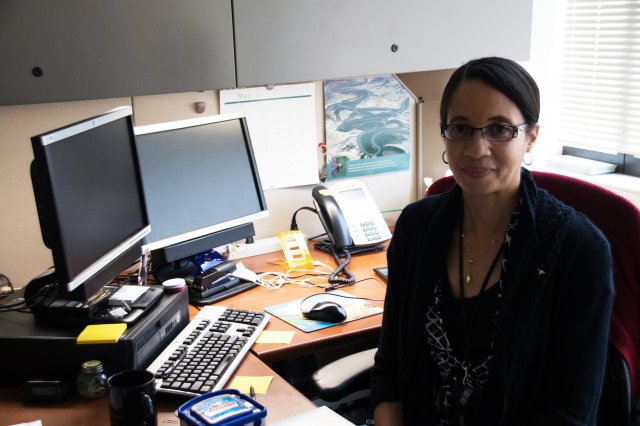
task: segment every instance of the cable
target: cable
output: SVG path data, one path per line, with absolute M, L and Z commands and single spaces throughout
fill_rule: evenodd
M 7 304 L 0 305 L 0 312 L 6 312 L 17 311 L 26 313 L 30 312 L 29 309 L 39 306 L 44 299 L 57 292 L 57 284 L 48 284 L 37 290 L 35 294 L 27 299 L 19 299 Z
M 2 298 L 14 293 L 16 291 L 15 290 L 11 281 L 6 275 L 0 273 L 0 298 Z
M 329 276 L 328 281 L 330 285 L 324 289 L 327 291 L 337 288 L 336 286 L 345 286 L 353 284 L 355 282 L 355 278 L 345 267 L 350 263 L 351 257 L 351 253 L 344 248 L 342 249 L 341 254 L 346 259 L 342 260 L 339 254 L 335 251 L 335 246 L 332 245 L 327 247 L 331 252 L 337 265 L 338 265 Z M 296 219 L 297 213 L 302 210 L 307 210 L 312 212 L 319 216 L 320 216 L 318 210 L 310 207 L 303 206 L 295 211 L 292 216 L 292 222 L 291 220 L 290 230 L 298 230 Z M 279 284 L 278 289 L 281 284 Z
M 363 297 L 347 295 L 340 294 L 334 293 L 330 293 L 331 296 L 346 298 L 351 299 L 355 299 L 373 301 L 384 301 L 384 299 L 372 298 Z M 304 298 L 300 301 L 300 305 L 301 304 L 308 299 L 317 296 L 322 295 L 326 297 L 327 293 L 315 293 Z
M 356 284 L 361 283 L 365 281 L 371 280 L 375 281 L 385 288 L 386 290 L 387 286 L 388 285 L 377 278 L 373 277 L 369 277 L 358 280 L 357 280 L 352 284 Z
M 327 271 L 321 271 L 314 269 L 304 269 L 296 268 L 290 269 L 285 272 L 264 272 L 258 275 L 258 279 L 256 283 L 268 289 L 274 290 L 280 288 L 286 284 L 296 284 L 302 287 L 319 287 L 324 288 L 330 285 L 327 278 L 331 273 L 331 268 L 319 261 L 313 261 L 314 266 L 319 266 L 327 269 Z M 309 276 L 308 278 L 300 279 L 300 277 Z M 316 280 L 321 280 L 320 284 Z
M 318 211 L 316 209 L 309 207 L 304 206 L 298 209 L 293 213 L 290 228 L 290 230 L 298 230 L 298 228 L 296 220 L 296 216 L 299 211 L 303 210 L 307 210 L 312 212 L 318 215 Z
M 0 312 L 3 312 L 7 310 L 16 310 L 14 309 L 10 309 L 8 308 L 13 308 L 17 306 L 21 309 L 25 307 L 19 305 L 26 305 L 27 301 L 23 298 L 19 298 L 14 300 L 10 303 L 8 303 L 0 305 Z
M 363 297 L 346 295 L 333 293 L 316 293 L 306 297 L 301 300 L 300 299 L 299 308 L 302 312 L 302 306 L 304 302 L 313 297 L 318 296 L 332 296 L 345 298 L 350 299 L 354 299 L 370 301 L 384 301 L 384 299 L 372 298 Z
M 348 250 L 342 248 L 342 253 L 346 259 L 342 260 L 339 255 L 334 248 L 332 251 L 332 254 L 338 266 L 331 274 L 328 280 L 330 284 L 343 286 L 350 285 L 355 283 L 355 278 L 345 267 L 350 263 L 351 259 L 351 255 Z M 337 277 L 340 273 L 345 277 Z M 329 289 L 325 289 L 325 291 L 330 291 Z M 336 287 L 330 288 L 331 289 L 338 288 Z
M 325 232 L 320 234 L 319 234 L 312 237 L 308 238 L 308 240 L 315 240 L 317 238 L 327 235 L 327 233 Z

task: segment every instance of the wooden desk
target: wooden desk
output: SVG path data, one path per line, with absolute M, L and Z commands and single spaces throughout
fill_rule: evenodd
M 322 350 L 365 341 L 377 338 L 381 324 L 382 314 L 368 317 L 308 333 L 304 332 L 273 316 L 265 329 L 275 331 L 292 330 L 296 332 L 291 344 L 253 344 L 251 351 L 263 361 L 269 363 L 298 357 Z M 275 290 L 258 287 L 219 302 L 218 305 L 264 312 L 265 307 L 303 298 L 312 294 L 324 292 L 319 288 L 303 288 L 292 283 Z M 350 264 L 347 269 L 355 276 L 357 281 L 367 278 L 375 278 L 379 281 L 369 280 L 339 289 L 352 295 L 376 299 L 384 299 L 386 286 L 373 271 L 374 267 L 386 266 L 386 250 L 353 256 Z M 281 252 L 276 252 L 239 260 L 248 268 L 257 273 L 269 271 L 285 272 L 285 267 L 267 263 L 273 259 L 284 258 Z M 332 256 L 310 246 L 310 251 L 313 258 L 331 267 L 336 266 Z M 193 316 L 196 311 L 194 307 L 190 307 Z M 383 302 L 370 302 L 382 306 Z
M 22 401 L 17 387 L 2 387 L 0 391 L 0 425 L 10 425 L 37 420 L 41 420 L 44 426 L 71 425 L 109 425 L 109 403 L 107 396 L 94 400 L 86 400 L 74 395 L 63 401 L 58 403 L 27 404 Z M 253 354 L 249 353 L 243 360 L 235 374 L 247 376 L 273 376 L 273 380 L 266 394 L 257 394 L 256 400 L 267 407 L 267 421 L 271 423 L 300 413 L 316 407 L 314 404 L 281 377 L 276 374 Z M 158 398 L 158 424 L 179 425 L 179 420 L 173 412 L 189 398 L 180 399 L 160 394 Z
M 272 317 L 266 330 L 296 330 L 292 344 L 255 344 L 240 365 L 235 374 L 246 376 L 274 376 L 266 395 L 257 395 L 257 400 L 268 408 L 267 421 L 271 423 L 314 408 L 314 404 L 265 364 L 270 362 L 294 358 L 321 350 L 376 338 L 381 324 L 381 314 L 309 333 L 304 333 L 276 317 Z M 17 387 L 0 388 L 0 424 L 15 424 L 41 419 L 44 426 L 69 425 L 104 425 L 109 423 L 109 413 L 108 398 L 87 401 L 74 395 L 61 403 L 45 404 L 26 404 L 22 402 Z M 316 288 L 302 288 L 295 285 L 288 285 L 278 290 L 269 290 L 259 287 L 219 302 L 223 306 L 260 311 L 265 307 L 305 297 L 323 290 Z M 354 256 L 348 269 L 359 280 L 376 277 L 373 268 L 387 265 L 385 251 Z M 386 287 L 373 279 L 340 289 L 352 295 L 383 299 Z M 184 400 L 173 399 L 163 395 L 158 395 L 159 424 L 179 424 L 174 412 Z M 267 260 L 282 257 L 282 253 L 270 253 L 241 260 L 245 266 L 257 272 L 285 270 L 279 266 L 267 264 Z M 333 267 L 335 263 L 332 256 L 311 248 L 313 258 Z M 193 306 L 189 308 L 192 317 L 198 312 Z M 381 306 L 383 302 L 372 302 Z

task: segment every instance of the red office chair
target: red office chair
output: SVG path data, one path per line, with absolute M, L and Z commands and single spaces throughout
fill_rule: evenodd
M 616 292 L 609 338 L 610 347 L 606 378 L 601 405 L 601 424 L 628 424 L 632 411 L 640 412 L 638 405 L 633 409 L 632 404 L 639 404 L 640 394 L 640 210 L 627 199 L 601 187 L 579 179 L 547 172 L 533 171 L 532 175 L 538 187 L 545 189 L 560 200 L 586 215 L 605 234 L 611 246 L 613 263 L 614 283 Z M 450 189 L 456 183 L 451 175 L 437 180 L 427 189 L 427 196 L 444 192 Z M 626 423 L 623 418 L 624 413 L 628 413 Z
M 586 215 L 608 238 L 612 250 L 614 281 L 616 293 L 609 339 L 610 347 L 607 363 L 607 371 L 600 408 L 599 425 L 626 425 L 640 423 L 640 335 L 640 211 L 628 200 L 606 189 L 576 178 L 545 172 L 533 171 L 532 175 L 537 185 L 545 189 L 560 200 Z M 368 377 L 376 349 L 370 349 L 338 360 L 318 370 L 312 377 L 320 399 L 327 401 L 339 401 L 355 391 L 360 391 L 368 386 Z M 442 193 L 453 187 L 455 180 L 451 175 L 437 180 L 428 188 L 426 196 Z

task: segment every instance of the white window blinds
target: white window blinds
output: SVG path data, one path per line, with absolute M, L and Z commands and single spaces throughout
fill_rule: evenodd
M 559 137 L 562 144 L 602 151 L 609 151 L 640 155 L 640 0 L 619 1 L 611 0 L 566 0 L 566 9 L 564 27 L 563 65 L 561 91 Z

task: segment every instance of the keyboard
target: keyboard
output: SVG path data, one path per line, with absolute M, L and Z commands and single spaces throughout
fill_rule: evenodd
M 223 388 L 270 319 L 269 314 L 258 312 L 228 308 L 221 306 L 205 306 L 199 312 L 150 365 L 147 369 L 155 374 L 157 392 L 192 397 L 218 390 Z

